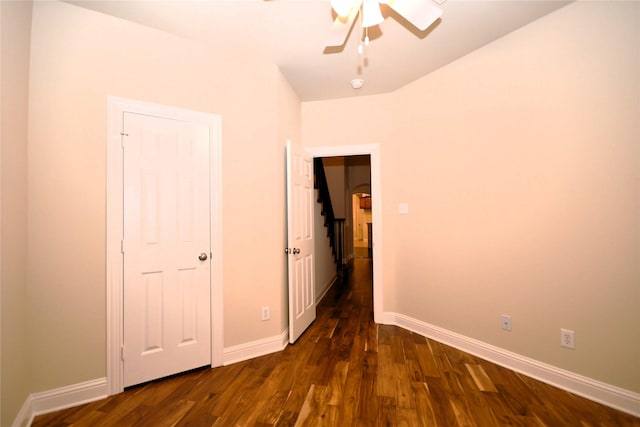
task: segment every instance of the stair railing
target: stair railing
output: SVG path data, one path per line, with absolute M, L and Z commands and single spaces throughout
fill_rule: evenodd
M 341 273 L 344 267 L 344 219 L 336 219 L 332 206 L 330 194 L 323 163 L 321 158 L 314 158 L 314 186 L 318 191 L 318 198 L 317 202 L 322 204 L 321 211 L 324 218 L 324 225 L 327 229 L 327 233 L 337 267 L 338 273 Z

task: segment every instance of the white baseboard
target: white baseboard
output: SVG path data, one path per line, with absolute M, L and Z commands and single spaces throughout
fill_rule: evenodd
M 499 365 L 575 394 L 635 416 L 640 417 L 640 394 L 592 379 L 503 349 L 465 336 L 397 313 L 388 312 L 383 314 L 383 323 L 398 326 L 466 352 Z
M 106 377 L 44 392 L 34 393 L 28 396 L 11 427 L 25 427 L 30 426 L 35 416 L 80 405 L 105 398 L 109 396 L 109 390 Z M 226 365 L 258 357 L 283 350 L 288 345 L 288 329 L 285 329 L 280 335 L 228 348 L 224 349 L 223 364 Z
M 16 416 L 12 424 L 12 427 L 25 427 L 30 426 L 33 421 L 35 415 L 33 414 L 32 405 L 32 397 L 33 396 L 29 395 L 22 406 L 20 410 Z
M 227 365 L 247 360 L 283 350 L 287 346 L 289 337 L 288 327 L 279 335 L 239 345 L 227 348 L 224 349 L 223 360 L 223 364 Z
M 602 404 L 617 409 L 640 418 L 640 394 L 611 385 L 558 368 L 433 325 L 396 313 L 386 312 L 383 316 L 383 323 L 401 327 L 528 376 Z M 106 377 L 56 389 L 29 395 L 14 421 L 11 427 L 28 427 L 35 416 L 95 401 L 109 396 Z M 224 366 L 283 350 L 288 345 L 288 329 L 285 329 L 280 335 L 224 349 Z
M 28 396 L 12 425 L 14 427 L 23 427 L 31 425 L 35 416 L 80 405 L 102 399 L 108 396 L 107 378 L 101 378 L 69 386 L 59 388 L 43 392 L 34 393 Z

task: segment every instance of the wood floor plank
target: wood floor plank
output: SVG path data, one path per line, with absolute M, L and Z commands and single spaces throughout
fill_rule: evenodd
M 363 371 L 360 389 L 360 398 L 358 414 L 358 425 L 375 425 L 378 409 L 380 399 L 376 388 L 378 361 L 379 353 L 375 352 L 367 352 L 363 360 Z
M 358 341 L 363 341 L 362 337 L 356 337 L 354 344 L 354 351 L 349 363 L 349 367 L 345 381 L 343 397 L 342 401 L 338 403 L 339 407 L 339 418 L 345 426 L 350 426 L 355 424 L 360 406 L 360 394 L 362 379 L 364 371 L 364 351 Z
M 488 403 L 487 396 L 495 393 L 489 393 L 474 389 L 472 389 L 470 385 L 463 398 L 466 403 L 472 417 L 476 425 L 481 426 L 489 426 L 500 425 L 496 416 L 491 407 Z
M 411 382 L 421 382 L 424 380 L 425 376 L 422 371 L 421 367 L 418 361 L 414 360 L 410 360 L 408 359 L 406 363 L 406 367 L 408 372 L 409 378 Z
M 382 426 L 395 426 L 397 417 L 396 410 L 395 399 L 391 397 L 381 397 L 377 416 L 376 423 L 371 425 Z
M 282 398 L 282 394 L 278 392 L 278 387 L 280 383 L 290 370 L 290 366 L 286 363 L 282 363 L 277 365 L 266 379 L 258 386 L 256 394 L 257 398 L 253 400 L 253 404 L 238 419 L 237 424 L 244 425 L 256 425 L 260 422 L 264 422 L 262 418 L 268 407 L 272 402 L 272 399 L 278 400 Z M 276 418 L 280 415 L 277 413 Z
M 458 422 L 454 410 L 449 401 L 452 395 L 448 390 L 449 388 L 445 383 L 444 378 L 430 378 L 427 382 L 428 387 L 431 399 L 432 407 L 438 421 L 438 424 L 444 426 L 456 426 Z
M 470 409 L 467 405 L 465 399 L 454 398 L 450 398 L 449 402 L 454 413 L 457 423 L 458 427 L 475 427 L 477 426 L 471 414 Z
M 247 392 L 247 386 L 252 387 L 258 384 L 255 380 L 256 376 L 256 370 L 247 366 L 237 374 L 236 380 L 229 383 L 229 388 L 217 395 L 211 407 L 211 415 L 218 417 L 223 417 L 228 408 L 241 396 Z
M 425 377 L 432 377 L 436 378 L 440 377 L 441 373 L 431 347 L 428 342 L 424 344 L 416 344 L 416 353 L 418 360 L 422 372 Z
M 93 427 L 220 426 L 226 427 L 303 426 L 369 427 L 386 426 L 454 427 L 459 426 L 499 427 L 504 426 L 548 427 L 567 426 L 598 427 L 640 427 L 640 419 L 574 395 L 396 326 L 374 324 L 373 319 L 370 258 L 356 258 L 353 266 L 331 290 L 317 308 L 317 319 L 296 343 L 277 353 L 214 369 L 203 369 L 130 388 L 124 392 L 100 401 L 36 417 L 32 425 L 36 427 L 89 426 Z
M 208 400 L 203 400 L 195 403 L 193 407 L 182 419 L 179 424 L 180 426 L 187 427 L 202 427 L 215 425 L 219 418 L 211 414 L 210 408 L 211 402 Z
M 316 407 L 316 402 L 314 397 L 315 391 L 315 385 L 312 384 L 309 388 L 301 409 L 295 424 L 296 427 L 304 426 L 310 420 L 312 420 L 313 412 L 318 412 L 318 409 Z
M 378 347 L 378 362 L 376 382 L 377 386 L 376 392 L 378 396 L 384 397 L 395 398 L 396 394 L 395 381 L 395 374 L 393 366 L 393 358 L 390 344 L 380 344 Z
M 145 418 L 145 422 L 150 425 L 172 427 L 178 424 L 193 407 L 196 402 L 189 400 L 178 400 L 161 407 L 157 410 L 152 412 L 149 416 Z
M 79 422 L 85 418 L 93 418 L 92 412 L 96 411 L 104 413 L 99 409 L 101 405 L 100 402 L 95 402 L 74 408 L 69 408 L 68 410 L 56 413 L 46 414 L 41 417 L 47 418 L 50 425 L 55 425 L 64 426 L 71 425 L 75 422 Z
M 286 400 L 283 404 L 282 413 L 277 424 L 280 425 L 289 425 L 287 424 L 281 424 L 290 419 L 291 416 L 299 413 L 305 401 L 309 388 L 312 383 L 311 380 L 313 377 L 314 372 L 317 368 L 312 365 L 307 365 L 296 372 L 296 381 L 293 383 Z M 293 419 L 293 423 L 295 423 L 295 419 Z
M 419 427 L 424 426 L 420 423 L 417 412 L 413 409 L 398 407 L 396 407 L 396 419 L 393 425 L 397 426 L 408 427 Z
M 394 363 L 392 365 L 392 372 L 394 376 L 396 403 L 397 408 L 410 409 L 415 408 L 415 398 L 411 386 L 411 382 L 408 369 L 406 364 Z
M 329 381 L 328 388 L 329 396 L 328 405 L 339 405 L 344 398 L 344 391 L 348 370 L 349 372 L 349 363 L 344 361 L 338 361 L 334 367 L 333 375 L 331 377 Z
M 427 384 L 423 382 L 413 382 L 411 383 L 413 395 L 416 401 L 415 410 L 420 426 L 437 426 L 438 422 L 436 414 L 433 408 L 432 398 Z
M 485 395 L 485 399 L 487 405 L 491 410 L 493 416 L 496 420 L 496 425 L 512 425 L 517 426 L 526 425 L 525 422 L 527 418 L 527 415 L 513 411 L 512 407 L 508 404 L 500 393 L 496 394 L 493 393 Z M 529 412 L 531 419 L 536 419 L 537 414 L 533 410 Z M 533 424 L 540 424 L 537 420 Z
M 471 375 L 475 383 L 480 391 L 497 393 L 498 392 L 493 383 L 484 370 L 481 365 L 475 364 L 464 364 Z
M 369 351 L 378 352 L 378 330 L 380 325 L 371 322 L 367 330 L 368 334 L 367 335 L 368 339 L 367 340 L 367 350 Z
M 283 369 L 274 370 L 271 376 L 277 381 L 277 386 L 271 397 L 261 409 L 259 416 L 258 421 L 270 425 L 274 425 L 282 418 L 285 411 L 287 403 L 292 396 L 295 398 L 294 390 L 298 382 L 306 382 L 303 376 L 305 371 L 304 366 L 305 361 L 308 360 L 309 352 L 306 347 L 297 347 L 295 351 L 285 352 L 287 357 L 282 362 Z
M 406 360 L 405 352 L 402 337 L 399 335 L 394 335 L 390 337 L 391 345 L 391 349 L 392 361 L 395 363 L 405 364 Z
M 70 425 L 77 427 L 92 427 L 101 424 L 106 414 L 102 412 L 98 411 L 91 411 L 80 419 L 80 420 L 72 422 Z

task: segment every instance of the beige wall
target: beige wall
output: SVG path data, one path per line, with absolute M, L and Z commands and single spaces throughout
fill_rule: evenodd
M 381 143 L 384 226 L 385 312 L 396 312 L 580 374 L 639 393 L 640 389 L 640 312 L 637 307 L 640 300 L 640 63 L 640 2 L 577 2 L 527 26 L 390 95 L 303 104 L 303 145 L 313 147 L 331 139 L 337 145 Z M 559 328 L 576 330 L 576 350 L 559 347 Z M 513 333 L 500 331 L 499 315 L 505 313 L 513 317 Z M 410 215 L 399 216 L 396 206 L 403 201 L 409 204 Z M 392 121 L 370 120 L 371 111 Z M 323 131 L 329 121 L 337 135 Z
M 0 36 L 1 50 L 0 93 L 0 117 L 1 199 L 0 220 L 2 257 L 0 262 L 1 324 L 1 355 L 2 371 L 0 393 L 1 399 L 0 404 L 1 412 L 0 425 L 10 425 L 29 393 L 29 373 L 26 356 L 28 352 L 27 309 L 27 176 L 26 172 L 27 156 L 27 112 L 31 8 L 31 2 L 1 1 L 0 6 Z
M 346 158 L 348 169 L 350 188 L 350 192 L 356 191 L 371 193 L 371 173 L 370 156 L 352 156 Z
M 299 103 L 275 65 L 258 62 L 240 51 L 214 49 L 65 3 L 39 2 L 34 5 L 31 59 L 31 80 L 29 114 L 29 259 L 38 261 L 29 266 L 29 310 L 32 383 L 31 392 L 55 388 L 105 376 L 105 111 L 107 94 L 213 113 L 222 115 L 223 195 L 223 225 L 224 341 L 226 347 L 279 335 L 287 321 L 281 318 L 285 279 L 283 255 L 284 168 L 284 134 L 299 139 Z M 260 306 L 271 305 L 271 321 L 260 322 Z
M 282 197 L 286 198 L 286 141 L 291 140 L 294 146 L 301 146 L 301 114 L 300 101 L 296 93 L 283 75 L 279 73 L 278 84 L 278 109 L 279 119 L 278 124 L 277 151 L 276 156 L 282 160 L 272 166 L 279 170 L 281 187 L 283 192 Z M 288 299 L 287 258 L 284 254 L 284 250 L 287 246 L 287 212 L 286 199 L 276 202 L 280 208 L 280 215 L 274 224 L 280 234 L 282 242 L 278 249 L 282 249 L 280 261 L 285 277 L 281 277 L 283 289 L 280 300 L 279 311 L 281 320 L 279 329 L 283 331 L 288 328 L 289 304 Z M 272 307 L 270 311 L 274 311 L 277 307 Z M 271 226 L 266 222 L 263 226 Z M 266 192 L 271 191 L 265 188 Z
M 342 157 L 325 157 L 323 161 L 328 188 L 330 193 L 332 206 L 334 215 L 337 218 L 345 218 L 346 214 L 345 200 L 346 196 L 345 194 L 346 170 L 345 159 Z

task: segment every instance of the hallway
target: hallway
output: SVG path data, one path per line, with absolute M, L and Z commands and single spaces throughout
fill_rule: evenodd
M 298 341 L 281 352 L 220 368 L 200 370 L 135 387 L 104 400 L 38 417 L 32 426 L 274 426 L 476 426 L 480 427 L 513 425 L 520 426 L 640 426 L 640 420 L 560 390 L 397 327 L 373 324 L 371 258 L 356 258 L 343 284 L 337 284 L 319 305 L 317 319 Z

